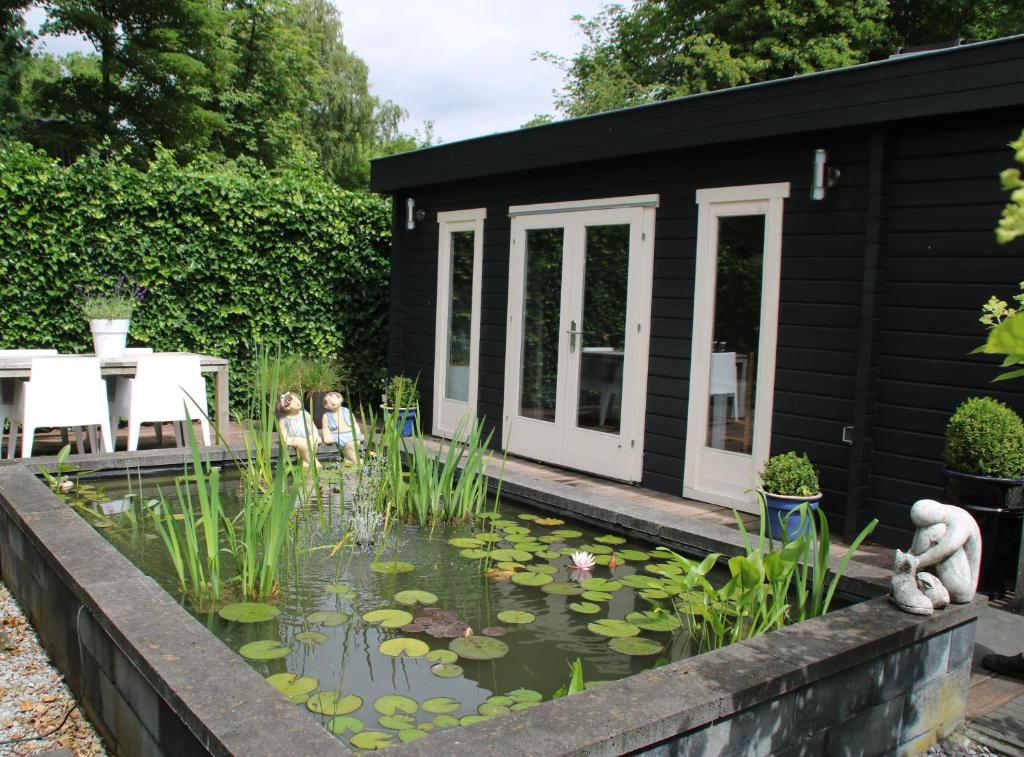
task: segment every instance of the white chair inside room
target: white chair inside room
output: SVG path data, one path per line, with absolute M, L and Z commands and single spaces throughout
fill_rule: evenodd
M 141 423 L 161 424 L 170 421 L 179 445 L 183 444 L 186 438 L 182 424 L 189 418 L 200 422 L 204 443 L 209 447 L 211 439 L 205 380 L 202 375 L 200 360 L 198 356 L 141 354 L 138 359 L 135 377 L 118 381 L 116 393 L 110 408 L 111 421 L 115 424 L 122 417 L 128 420 L 128 451 L 137 450 Z
M 4 427 L 9 420 L 13 425 L 15 421 L 14 411 L 17 394 L 17 387 L 22 383 L 23 379 L 12 378 L 0 380 L 0 437 Z M 58 351 L 54 349 L 0 349 L 0 358 L 16 358 L 29 359 L 35 357 L 58 355 Z
M 13 457 L 16 446 L 18 424 L 22 427 L 21 457 L 31 457 L 36 429 L 47 427 L 71 428 L 86 427 L 94 452 L 96 449 L 94 427 L 99 426 L 104 449 L 111 452 L 113 448 L 106 394 L 106 385 L 100 374 L 100 360 L 94 357 L 66 356 L 32 357 L 30 378 L 17 388 L 14 410 L 15 418 L 11 423 L 8 456 Z
M 734 420 L 738 420 L 737 367 L 737 352 L 713 352 L 711 356 L 711 370 L 709 394 L 713 396 L 718 395 L 732 395 Z

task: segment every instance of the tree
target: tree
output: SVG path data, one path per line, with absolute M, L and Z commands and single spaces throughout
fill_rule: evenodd
M 739 0 L 689 0 L 635 0 L 630 8 L 608 4 L 592 19 L 575 18 L 586 40 L 582 50 L 570 60 L 544 52 L 538 56 L 561 67 L 565 74 L 564 90 L 556 96 L 556 107 L 565 115 L 576 116 L 734 86 L 846 66 L 886 57 L 902 46 L 965 37 L 987 38 L 1024 31 L 1024 17 L 1019 0 L 1002 4 L 964 0 L 839 0 L 771 0 L 762 4 Z
M 27 4 L 14 2 L 0 7 L 0 133 L 16 130 L 22 114 L 20 108 L 21 80 L 24 69 L 31 61 L 31 48 L 32 36 L 26 28 L 22 16 L 22 11 Z

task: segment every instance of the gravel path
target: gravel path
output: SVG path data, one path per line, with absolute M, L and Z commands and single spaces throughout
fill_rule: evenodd
M 92 726 L 76 706 L 77 702 L 57 669 L 52 666 L 36 635 L 19 606 L 4 584 L 0 581 L 0 755 L 22 755 L 64 748 L 81 757 L 106 756 L 107 752 Z M 26 740 L 42 734 L 49 734 L 42 738 Z

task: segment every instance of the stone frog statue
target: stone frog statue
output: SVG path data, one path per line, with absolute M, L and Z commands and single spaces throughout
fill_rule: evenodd
M 310 413 L 303 410 L 300 398 L 293 391 L 281 394 L 277 404 L 278 417 L 278 427 L 283 444 L 294 449 L 303 467 L 309 467 L 312 462 L 319 469 L 319 463 L 316 458 L 317 449 L 322 441 L 318 430 Z
M 890 597 L 897 606 L 910 613 L 928 615 L 952 602 L 960 604 L 970 602 L 975 595 L 979 578 L 982 542 L 979 528 L 973 517 L 961 508 L 926 499 L 917 501 L 912 507 L 910 517 L 917 529 L 910 550 L 906 552 L 897 549 L 893 576 L 890 588 Z
M 358 422 L 354 420 L 349 409 L 342 406 L 343 398 L 341 392 L 333 391 L 326 393 L 323 401 L 324 411 L 322 418 L 322 434 L 326 444 L 334 443 L 346 461 L 356 463 L 356 444 L 363 442 L 363 434 Z

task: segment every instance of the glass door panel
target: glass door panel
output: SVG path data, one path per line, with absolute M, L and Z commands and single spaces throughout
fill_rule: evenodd
M 630 224 L 586 226 L 584 240 L 582 321 L 579 334 L 570 334 L 570 351 L 578 342 L 580 351 L 576 427 L 618 434 L 621 426 L 622 392 L 625 344 L 630 232 Z
M 519 414 L 524 417 L 554 423 L 557 405 L 557 398 L 563 251 L 565 232 L 564 228 L 527 229 L 525 236 L 525 273 L 522 320 L 521 370 Z
M 454 231 L 450 235 L 450 258 L 449 301 L 445 390 L 445 398 L 465 402 L 469 401 L 470 352 L 472 317 L 474 242 L 474 231 Z
M 760 329 L 765 215 L 719 216 L 712 333 L 708 393 L 708 415 L 706 447 L 748 455 L 752 452 L 756 389 L 756 368 Z

